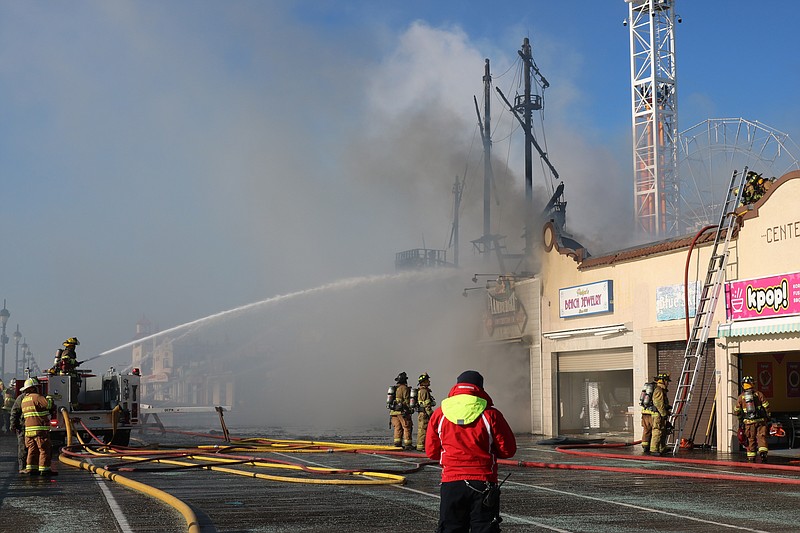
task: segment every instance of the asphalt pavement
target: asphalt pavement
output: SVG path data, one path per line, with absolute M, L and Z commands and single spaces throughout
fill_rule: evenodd
M 541 437 L 518 434 L 519 451 L 514 460 L 501 465 L 501 478 L 510 473 L 502 492 L 503 532 L 638 532 L 741 531 L 798 532 L 797 510 L 800 505 L 800 467 L 794 450 L 776 450 L 767 465 L 745 465 L 741 455 L 722 456 L 711 450 L 680 451 L 677 458 L 643 457 L 638 447 L 626 446 L 580 449 L 567 454 L 553 445 L 540 445 Z M 405 477 L 405 484 L 377 485 L 347 485 L 347 479 L 369 479 L 364 476 L 340 476 L 345 484 L 316 484 L 321 476 L 303 471 L 277 472 L 246 463 L 230 466 L 246 476 L 205 469 L 135 469 L 121 474 L 169 493 L 192 507 L 203 532 L 358 532 L 436 531 L 440 468 L 419 454 L 307 452 L 286 451 L 246 453 L 277 463 L 376 472 L 391 472 Z M 51 479 L 19 475 L 16 463 L 16 438 L 0 433 L 0 531 L 31 532 L 109 531 L 176 532 L 188 530 L 183 516 L 160 501 L 83 470 L 53 462 L 60 475 Z M 295 439 L 375 445 L 386 444 L 390 436 L 384 431 L 314 434 L 283 428 L 231 430 L 233 437 L 257 436 L 275 439 Z M 175 447 L 220 444 L 220 434 L 205 436 L 195 433 L 136 435 L 131 444 L 173 451 Z M 275 475 L 275 479 L 252 477 L 255 471 Z M 93 463 L 108 466 L 112 461 L 95 457 Z M 292 481 L 276 480 L 285 476 L 296 478 Z M 624 442 L 606 438 L 606 443 Z

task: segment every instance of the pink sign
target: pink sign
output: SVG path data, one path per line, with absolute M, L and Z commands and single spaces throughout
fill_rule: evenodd
M 727 319 L 732 320 L 759 318 L 800 314 L 800 273 L 787 274 L 762 278 L 729 282 L 725 284 L 726 311 Z

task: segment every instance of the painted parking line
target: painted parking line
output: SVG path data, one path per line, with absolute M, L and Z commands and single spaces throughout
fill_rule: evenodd
M 507 484 L 521 486 L 573 497 L 591 500 L 638 510 L 697 522 L 711 525 L 723 528 L 747 531 L 758 533 L 769 533 L 769 532 L 737 525 L 723 523 L 662 510 L 654 509 L 624 502 L 619 502 L 614 500 L 585 495 L 557 489 L 537 485 L 508 481 Z
M 510 524 L 517 523 L 536 526 L 551 531 L 558 533 L 572 533 L 571 531 L 559 528 L 543 523 L 535 521 L 527 517 L 502 512 L 503 521 Z M 412 488 L 402 485 L 390 485 L 394 488 L 422 495 L 436 499 L 440 499 L 440 495 Z M 308 464 L 325 468 L 336 468 L 330 466 L 294 456 L 292 460 L 299 460 Z M 407 459 L 381 455 L 380 457 L 397 462 L 406 463 L 415 463 Z M 437 465 L 429 465 L 435 468 L 442 469 Z M 279 453 L 275 455 L 283 455 L 288 457 L 288 455 Z
M 93 474 L 93 476 L 109 506 L 118 526 L 118 530 L 122 533 L 134 533 L 134 532 L 127 520 L 122 509 L 108 487 L 107 482 L 103 477 L 97 474 Z M 86 461 L 90 464 L 94 464 L 92 460 L 90 459 Z

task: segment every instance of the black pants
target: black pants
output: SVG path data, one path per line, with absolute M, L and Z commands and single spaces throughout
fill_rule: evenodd
M 500 533 L 499 500 L 499 489 L 495 487 L 494 497 L 486 498 L 487 494 L 488 483 L 481 481 L 466 481 L 445 482 L 441 484 L 440 518 L 437 533 Z

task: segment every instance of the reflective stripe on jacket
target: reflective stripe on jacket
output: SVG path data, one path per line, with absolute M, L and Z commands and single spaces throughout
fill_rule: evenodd
M 53 398 L 45 397 L 37 393 L 26 394 L 22 401 L 22 415 L 24 419 L 25 431 L 25 436 L 35 436 L 38 431 L 49 431 L 50 427 L 49 420 L 51 411 L 53 407 Z

